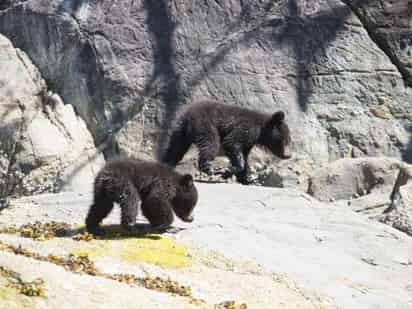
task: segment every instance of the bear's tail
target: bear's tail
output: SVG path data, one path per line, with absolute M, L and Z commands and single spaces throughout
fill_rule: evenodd
M 166 164 L 170 166 L 175 167 L 179 161 L 181 161 L 191 145 L 191 143 L 187 129 L 187 122 L 182 115 L 178 115 L 172 122 L 170 126 L 161 137 L 157 147 L 156 156 L 158 161 Z

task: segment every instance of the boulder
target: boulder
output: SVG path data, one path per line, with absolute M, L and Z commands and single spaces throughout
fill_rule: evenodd
M 395 207 L 389 203 L 389 207 L 386 208 L 383 213 L 375 217 L 381 222 L 387 224 L 411 236 L 412 236 L 412 182 L 408 183 L 410 184 L 400 187 L 399 194 L 399 204 Z
M 0 76 L 0 115 L 1 119 L 0 130 L 0 171 L 1 175 L 0 188 L 1 197 L 19 194 L 29 194 L 37 192 L 54 191 L 64 189 L 83 189 L 85 185 L 90 186 L 97 170 L 104 162 L 102 154 L 97 151 L 92 138 L 84 121 L 76 115 L 73 106 L 64 104 L 59 95 L 48 92 L 46 84 L 38 70 L 22 50 L 16 49 L 6 37 L 0 35 L 0 70 L 5 73 Z
M 379 221 L 385 223 L 394 227 L 412 236 L 412 182 L 410 181 L 412 178 L 412 169 L 400 169 L 399 173 L 390 196 L 391 202 L 389 206 L 378 218 Z
M 362 213 L 370 218 L 389 225 L 412 236 L 412 181 L 412 166 L 396 159 L 379 157 L 379 158 L 342 159 L 334 162 L 328 166 L 319 169 L 315 171 L 309 180 L 309 193 L 313 196 L 320 200 L 332 202 L 336 207 L 345 208 L 349 208 L 358 213 Z
M 347 200 L 357 198 L 375 192 L 387 192 L 388 199 L 399 170 L 399 169 L 409 165 L 397 159 L 385 157 L 369 157 L 367 158 L 358 158 L 354 159 L 344 158 L 331 163 L 314 171 L 309 180 L 309 184 L 308 193 L 322 201 L 326 201 Z

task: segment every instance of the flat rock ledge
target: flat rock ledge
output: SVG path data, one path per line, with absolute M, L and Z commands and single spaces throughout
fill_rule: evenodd
M 304 193 L 287 189 L 246 186 L 235 184 L 198 184 L 200 200 L 195 212 L 195 220 L 191 225 L 175 219 L 174 229 L 164 235 L 145 235 L 137 237 L 124 237 L 120 234 L 102 239 L 87 241 L 75 241 L 71 235 L 40 241 L 13 233 L 0 233 L 0 307 L 17 308 L 91 308 L 176 308 L 247 308 L 291 308 L 412 308 L 412 238 L 384 224 L 371 220 L 344 207 L 319 202 Z M 90 193 L 65 192 L 57 194 L 44 194 L 12 200 L 0 213 L 0 228 L 23 225 L 28 223 L 57 221 L 70 224 L 73 235 L 81 228 L 92 197 Z M 45 296 L 30 297 L 20 293 L 11 282 L 10 274 L 25 283 L 42 280 Z M 148 286 L 134 284 L 132 278 L 157 278 L 161 282 L 175 282 L 179 288 L 161 291 L 156 285 Z M 82 265 L 84 271 L 56 262 L 66 258 L 86 257 Z M 116 208 L 104 222 L 106 229 L 118 229 L 119 212 Z M 119 274 L 127 275 L 129 279 L 121 282 L 113 280 Z M 98 272 L 94 273 L 86 268 L 89 259 Z M 55 258 L 43 259 L 51 255 Z

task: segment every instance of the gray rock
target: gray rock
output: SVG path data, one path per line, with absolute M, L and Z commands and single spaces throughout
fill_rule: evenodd
M 178 231 L 175 235 L 176 239 L 219 252 L 229 259 L 239 259 L 261 265 L 265 272 L 274 273 L 273 277 L 276 283 L 283 275 L 295 282 L 286 286 L 296 288 L 297 293 L 310 301 L 315 308 L 411 308 L 412 296 L 410 288 L 412 249 L 412 238 L 390 227 L 362 216 L 349 209 L 319 202 L 307 195 L 290 189 L 267 188 L 232 184 L 197 184 L 201 198 L 194 213 L 195 221 L 189 224 L 176 220 L 174 224 Z M 61 193 L 33 196 L 11 201 L 12 206 L 0 212 L 0 222 L 2 226 L 14 223 L 18 225 L 37 220 L 45 222 L 53 220 L 64 221 L 74 224 L 83 223 L 92 196 L 88 194 Z M 256 293 L 262 292 L 248 277 L 248 272 L 242 272 L 242 268 L 231 270 L 243 274 L 239 282 L 231 281 L 231 272 L 222 275 L 222 267 L 218 267 L 213 276 L 208 276 L 200 269 L 196 268 L 196 272 L 200 272 L 201 281 L 189 280 L 190 270 L 167 272 L 172 278 L 183 278 L 192 283 L 192 289 L 207 299 L 217 293 L 216 284 L 233 285 L 228 291 L 238 290 L 238 286 L 242 286 L 244 290 L 233 299 L 254 300 Z M 71 244 L 69 239 L 63 239 L 59 242 L 33 242 L 1 234 L 1 240 L 35 248 L 47 252 L 55 252 Z M 283 294 L 272 290 L 272 294 L 263 294 L 273 305 L 249 306 L 253 308 L 272 308 Z M 41 268 L 51 290 L 56 289 L 59 300 L 65 297 L 45 268 Z M 19 271 L 14 261 L 21 261 L 0 253 L 0 262 Z M 108 269 L 121 269 L 119 263 L 104 258 L 99 265 Z M 116 207 L 114 212 L 105 220 L 104 224 L 119 223 L 119 213 Z M 93 281 L 94 286 L 105 283 L 94 277 L 85 276 L 84 280 Z M 309 304 L 294 305 L 286 301 L 286 307 L 311 308 Z M 320 295 L 315 300 L 307 295 L 307 291 Z M 137 268 L 131 263 L 124 271 L 130 272 Z M 83 287 L 85 283 L 79 280 L 75 285 Z M 330 304 L 318 302 L 329 298 Z M 73 281 L 72 276 L 67 276 L 68 283 Z M 245 294 L 249 288 L 254 292 Z M 88 243 L 79 243 L 86 248 Z M 30 263 L 25 263 L 25 268 L 29 267 Z M 42 272 L 37 272 L 40 277 Z
M 350 207 L 353 211 L 367 215 L 370 218 L 376 218 L 384 212 L 389 206 L 391 202 L 390 199 L 390 188 L 388 187 L 381 191 L 376 191 L 372 193 L 359 197 L 348 200 L 339 200 L 334 202 L 333 204 L 339 207 Z
M 369 194 L 375 192 L 387 192 L 388 199 L 399 170 L 399 168 L 407 166 L 404 162 L 391 158 L 380 157 L 378 158 L 365 158 L 349 159 L 347 158 L 338 160 L 330 164 L 315 170 L 309 180 L 309 187 L 308 192 L 313 196 L 322 201 L 339 200 L 347 200 Z
M 365 2 L 353 0 L 343 0 L 353 8 L 354 12 L 357 14 L 363 25 L 370 33 L 371 37 L 374 41 L 388 56 L 397 67 L 408 85 L 412 87 L 412 63 L 411 59 L 412 45 L 411 41 L 412 33 L 410 21 L 410 17 L 412 10 L 412 5 L 410 1 L 406 0 L 402 0 L 391 2 L 384 2 L 380 4 L 373 1 L 367 1 Z
M 343 208 L 349 208 L 356 212 L 366 215 L 371 219 L 387 224 L 407 234 L 412 236 L 412 186 L 409 179 L 412 179 L 412 166 L 392 158 L 381 158 L 341 159 L 323 168 L 316 170 L 309 180 L 309 193 L 320 200 L 332 202 L 335 206 Z
M 364 22 L 364 18 L 372 18 L 379 24 L 395 19 L 394 15 L 386 15 L 388 4 L 382 8 L 372 1 L 361 5 L 359 1 L 346 1 L 349 6 L 337 0 L 297 1 L 234 1 L 219 3 L 210 0 L 186 2 L 176 1 L 71 1 L 45 0 L 41 1 L 22 1 L 4 6 L 0 12 L 0 31 L 9 37 L 16 46 L 24 50 L 38 67 L 53 91 L 61 94 L 65 102 L 73 105 L 76 111 L 85 121 L 96 141 L 111 133 L 114 137 L 113 155 L 120 153 L 152 155 L 152 147 L 160 127 L 166 124 L 180 105 L 201 99 L 214 99 L 270 112 L 280 109 L 287 111 L 287 119 L 291 126 L 299 170 L 305 170 L 307 165 L 319 166 L 342 157 L 377 156 L 385 155 L 411 160 L 410 130 L 412 110 L 410 89 L 404 86 L 405 73 L 409 58 L 404 56 L 396 64 L 389 52 L 371 36 L 374 29 Z M 390 39 L 407 32 L 392 23 L 386 32 L 394 47 L 398 41 Z M 281 179 L 267 182 L 292 183 L 285 169 L 277 173 Z M 279 171 L 283 167 L 275 160 L 270 163 Z M 400 52 L 407 55 L 407 47 Z
M 1 119 L 0 130 L 0 171 L 1 175 L 0 188 L 0 197 L 16 194 L 27 194 L 64 189 L 81 189 L 86 185 L 90 186 L 96 171 L 104 162 L 103 155 L 96 150 L 93 140 L 84 121 L 75 114 L 72 105 L 65 105 L 58 95 L 48 92 L 45 82 L 36 68 L 22 51 L 15 49 L 7 38 L 0 36 L 0 70 L 5 73 L 0 76 L 0 115 Z
M 389 206 L 381 215 L 377 217 L 379 221 L 383 222 L 396 228 L 412 236 L 412 182 L 410 181 L 412 178 L 412 169 L 407 169 L 405 168 L 400 170 L 392 191 L 390 196 L 391 202 Z

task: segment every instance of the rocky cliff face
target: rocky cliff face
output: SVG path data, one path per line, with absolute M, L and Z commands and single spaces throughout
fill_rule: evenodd
M 166 124 L 179 106 L 201 99 L 214 99 L 266 111 L 285 110 L 293 133 L 295 156 L 291 162 L 274 162 L 276 183 L 283 186 L 299 185 L 306 189 L 306 177 L 312 169 L 342 157 L 391 156 L 412 161 L 412 106 L 410 102 L 410 51 L 411 31 L 408 2 L 350 1 L 310 1 L 302 0 L 266 1 L 159 1 L 143 0 L 137 1 L 47 0 L 39 1 L 21 0 L 4 2 L 0 8 L 0 31 L 27 54 L 40 71 L 52 91 L 60 94 L 66 104 L 70 104 L 86 123 L 97 145 L 109 137 L 113 143 L 106 155 L 111 156 L 120 152 L 136 156 L 144 154 L 151 156 L 153 142 L 158 136 L 159 128 Z
M 358 17 L 374 42 L 382 49 L 391 61 L 397 68 L 402 75 L 405 82 L 409 87 L 412 86 L 412 68 L 411 53 L 412 44 L 411 40 L 412 32 L 412 22 L 410 17 L 412 12 L 412 2 L 407 0 L 393 1 L 372 1 L 344 0 L 350 6 Z
M 15 45 L 25 51 L 38 67 L 53 91 L 61 94 L 65 102 L 73 105 L 76 111 L 86 122 L 97 142 L 109 133 L 114 134 L 119 148 L 133 154 L 147 149 L 147 143 L 142 142 L 142 135 L 152 138 L 159 127 L 169 119 L 180 105 L 207 98 L 269 111 L 280 109 L 286 110 L 293 130 L 298 161 L 306 160 L 318 165 L 343 157 L 356 157 L 370 155 L 388 155 L 410 160 L 411 153 L 410 128 L 411 123 L 410 84 L 410 29 L 407 0 L 401 4 L 383 4 L 379 1 L 308 1 L 304 0 L 266 1 L 153 1 L 147 0 L 131 1 L 55 0 L 33 1 L 24 0 L 3 5 L 0 14 L 0 31 L 10 38 Z

